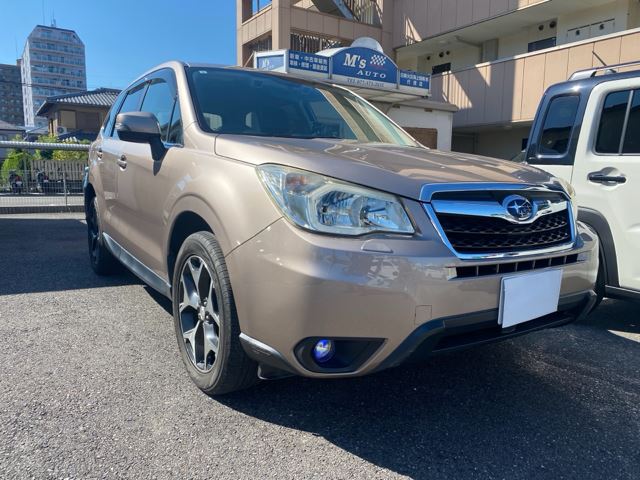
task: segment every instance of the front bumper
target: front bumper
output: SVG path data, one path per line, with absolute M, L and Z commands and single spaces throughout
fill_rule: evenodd
M 497 322 L 501 274 L 464 278 L 453 275 L 457 267 L 485 266 L 510 260 L 464 261 L 455 257 L 428 225 L 418 225 L 420 234 L 413 237 L 339 238 L 315 234 L 298 229 L 281 219 L 229 254 L 227 260 L 242 332 L 242 341 L 248 354 L 260 362 L 266 373 L 270 367 L 309 377 L 342 377 L 363 375 L 438 351 L 446 351 L 510 337 L 538 329 L 568 323 L 590 308 L 598 265 L 597 237 L 583 225 L 577 226 L 580 239 L 576 248 L 546 256 L 575 255 L 580 261 L 552 268 L 563 268 L 559 312 L 509 329 L 502 329 Z M 375 343 L 348 368 L 325 369 L 310 367 L 300 351 L 305 339 L 321 338 L 366 340 Z

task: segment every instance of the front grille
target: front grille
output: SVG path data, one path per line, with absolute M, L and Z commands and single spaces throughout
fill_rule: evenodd
M 504 219 L 500 218 L 461 215 L 453 214 L 436 214 L 443 231 L 452 246 L 458 253 L 467 254 L 497 253 L 516 252 L 541 249 L 557 246 L 570 242 L 572 238 L 572 232 L 568 208 L 561 211 L 542 216 L 530 224 L 515 224 Z
M 548 258 L 516 262 L 493 264 L 485 264 L 481 265 L 456 267 L 456 278 L 472 278 L 493 275 L 527 271 L 540 269 L 558 266 L 574 264 L 578 262 L 578 254 L 568 255 Z

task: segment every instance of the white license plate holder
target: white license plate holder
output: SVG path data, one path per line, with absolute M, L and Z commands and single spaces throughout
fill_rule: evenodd
M 562 269 L 554 269 L 537 272 L 530 272 L 501 278 L 501 285 L 499 317 L 498 322 L 504 329 L 556 312 L 558 308 L 562 276 Z

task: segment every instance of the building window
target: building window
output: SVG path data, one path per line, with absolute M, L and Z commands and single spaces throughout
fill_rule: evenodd
M 323 37 L 317 35 L 297 32 L 293 32 L 290 34 L 291 48 L 292 50 L 301 51 L 307 53 L 315 53 L 326 49 L 339 47 L 343 46 L 343 41 L 339 39 Z
M 273 37 L 270 36 L 257 40 L 247 45 L 247 47 L 251 53 L 266 51 L 272 50 L 272 38 Z
M 451 63 L 449 62 L 447 63 L 440 64 L 432 67 L 432 74 L 438 74 L 447 72 L 451 71 Z
M 252 14 L 254 14 L 272 3 L 272 1 L 270 0 L 252 0 Z
M 532 52 L 548 48 L 556 47 L 556 37 L 550 37 L 545 39 L 535 41 L 528 44 L 528 52 Z

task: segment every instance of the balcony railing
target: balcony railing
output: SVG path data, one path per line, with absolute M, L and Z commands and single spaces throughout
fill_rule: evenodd
M 545 90 L 553 84 L 567 80 L 576 70 L 602 66 L 601 60 L 607 65 L 640 60 L 640 29 L 634 29 L 580 42 L 562 45 L 557 47 L 477 65 L 457 71 L 434 75 L 431 82 L 432 100 L 454 103 L 460 110 L 454 114 L 454 127 L 467 127 L 483 125 L 497 125 L 520 122 L 525 123 L 533 120 L 540 100 Z

